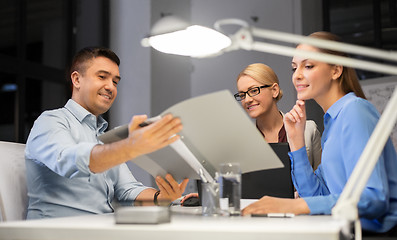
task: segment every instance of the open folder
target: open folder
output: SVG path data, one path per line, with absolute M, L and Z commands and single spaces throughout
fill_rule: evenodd
M 172 144 L 155 152 L 141 156 L 131 160 L 154 177 L 159 175 L 164 176 L 169 172 L 177 181 L 185 178 L 200 179 L 199 168 L 207 179 L 213 179 L 220 163 L 231 162 L 239 162 L 242 173 L 275 168 L 279 168 L 284 166 L 278 157 L 264 139 L 254 124 L 228 90 L 224 90 L 185 100 L 172 106 L 164 111 L 160 115 L 171 113 L 182 120 L 183 130 L 178 134 L 182 137 Z M 118 141 L 128 136 L 128 125 L 124 125 L 106 132 L 98 138 L 104 143 Z

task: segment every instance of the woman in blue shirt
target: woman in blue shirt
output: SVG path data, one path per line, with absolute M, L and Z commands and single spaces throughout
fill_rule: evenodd
M 292 61 L 293 74 L 292 80 L 297 92 L 297 101 L 292 110 L 285 115 L 284 122 L 290 144 L 291 172 L 295 187 L 302 198 L 298 199 L 284 199 L 265 197 L 245 208 L 242 214 L 277 212 L 291 212 L 297 214 L 331 214 L 331 210 L 336 203 L 363 150 L 379 119 L 379 114 L 373 105 L 366 100 L 354 70 L 350 68 L 317 61 L 302 57 L 294 57 Z M 363 229 L 372 232 L 387 232 L 397 225 L 397 158 L 395 149 L 389 139 L 361 196 L 358 206 L 359 214 Z M 324 131 L 322 137 L 322 162 L 314 173 L 309 163 L 305 149 L 304 131 L 306 118 L 305 100 L 313 99 L 324 109 Z M 296 49 L 328 53 L 345 57 L 344 53 L 321 49 L 305 44 L 299 44 Z M 336 36 L 326 32 L 316 32 L 309 36 L 315 38 L 339 41 Z

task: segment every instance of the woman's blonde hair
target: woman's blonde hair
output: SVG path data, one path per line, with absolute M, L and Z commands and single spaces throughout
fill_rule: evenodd
M 357 76 L 355 69 L 348 67 L 343 66 L 343 71 L 339 79 L 339 83 L 342 90 L 345 94 L 350 93 L 348 92 L 353 92 L 359 97 L 366 99 L 365 95 L 362 89 Z M 333 34 L 328 32 L 321 31 L 319 32 L 315 32 L 309 35 L 309 37 L 320 39 L 335 41 L 339 42 L 341 41 L 339 37 Z M 317 48 L 319 51 L 325 53 L 334 55 L 347 57 L 348 55 L 345 53 L 332 50 Z
M 264 85 L 277 83 L 278 87 L 279 85 L 279 81 L 277 76 L 273 70 L 268 66 L 264 64 L 260 63 L 249 64 L 244 70 L 243 69 L 240 73 L 237 78 L 237 82 L 243 76 L 248 76 L 252 78 L 258 82 Z M 281 88 L 279 88 L 279 93 L 275 100 L 278 101 L 282 98 L 283 94 L 283 92 Z

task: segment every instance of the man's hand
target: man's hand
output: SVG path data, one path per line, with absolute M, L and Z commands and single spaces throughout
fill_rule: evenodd
M 297 100 L 295 105 L 293 107 L 289 112 L 285 114 L 284 119 L 284 123 L 285 129 L 287 133 L 288 139 L 290 145 L 291 151 L 295 151 L 305 146 L 304 138 L 304 134 L 306 122 L 306 115 L 305 102 L 302 100 Z
M 134 116 L 131 121 L 129 125 L 129 131 L 128 142 L 133 155 L 132 157 L 137 157 L 137 156 L 153 152 L 162 148 L 174 142 L 179 139 L 179 135 L 175 135 L 182 130 L 182 126 L 181 122 L 179 118 L 175 118 L 170 114 L 166 115 L 160 120 L 145 127 L 140 127 L 138 126 L 148 118 L 144 115 Z
M 105 144 L 99 144 L 95 146 L 91 152 L 89 167 L 91 171 L 97 173 L 105 171 L 113 167 L 144 154 L 150 153 L 162 148 L 173 142 L 180 138 L 176 134 L 182 130 L 182 125 L 180 119 L 173 117 L 170 113 L 160 120 L 145 127 L 141 127 L 138 125 L 147 119 L 147 116 L 143 115 L 133 117 L 129 125 L 129 134 L 128 138 L 113 143 Z
M 155 179 L 160 191 L 160 193 L 158 197 L 158 200 L 168 200 L 173 201 L 181 197 L 186 187 L 189 180 L 190 179 L 184 179 L 179 185 L 174 179 L 171 174 L 167 174 L 164 179 L 158 175 Z

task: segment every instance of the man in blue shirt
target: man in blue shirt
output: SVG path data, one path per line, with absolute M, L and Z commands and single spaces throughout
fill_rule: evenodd
M 104 132 L 108 124 L 100 115 L 109 110 L 117 95 L 117 87 L 120 80 L 119 67 L 120 61 L 116 54 L 105 48 L 85 48 L 76 54 L 71 65 L 70 75 L 73 92 L 72 97 L 63 108 L 43 112 L 35 122 L 28 139 L 25 151 L 29 202 L 27 219 L 51 217 L 60 217 L 87 214 L 109 213 L 115 211 L 112 204 L 116 200 L 120 202 L 130 204 L 136 200 L 152 201 L 163 200 L 173 200 L 181 196 L 187 184 L 187 178 L 179 184 L 168 174 L 165 179 L 157 176 L 156 181 L 160 191 L 146 187 L 135 179 L 127 167 L 125 162 L 143 154 L 150 153 L 168 145 L 179 138 L 177 134 L 182 128 L 180 120 L 170 115 L 165 116 L 157 122 L 145 127 L 139 127 L 139 124 L 146 120 L 147 116 L 134 116 L 129 125 L 129 134 L 127 138 L 110 144 L 102 144 L 97 137 Z

